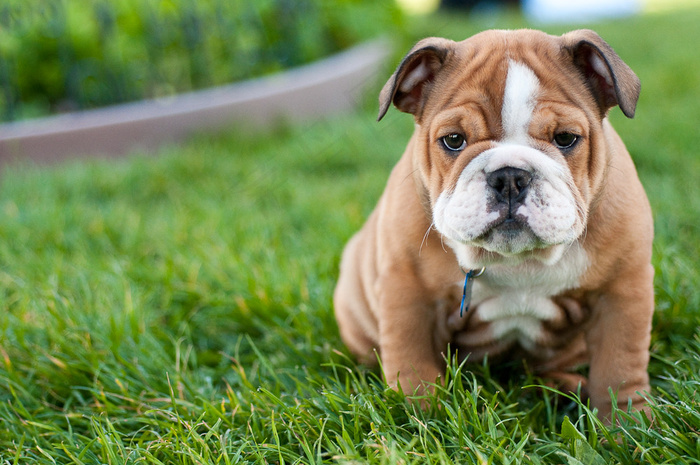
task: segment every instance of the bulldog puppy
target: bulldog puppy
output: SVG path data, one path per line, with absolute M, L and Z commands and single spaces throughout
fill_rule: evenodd
M 415 117 L 415 131 L 403 155 L 391 173 L 385 191 L 363 228 L 351 239 L 344 250 L 334 300 L 336 318 L 345 344 L 363 362 L 371 364 L 379 353 L 388 383 L 407 392 L 422 391 L 442 374 L 448 345 L 472 363 L 488 355 L 489 362 L 516 357 L 524 360 L 541 375 L 561 382 L 571 390 L 583 379 L 571 371 L 587 362 L 589 369 L 585 390 L 603 418 L 611 413 L 610 387 L 622 406 L 645 407 L 640 392 L 650 390 L 647 369 L 654 298 L 651 259 L 653 228 L 650 206 L 627 149 L 607 119 L 608 110 L 617 105 L 628 118 L 633 117 L 640 90 L 639 79 L 603 39 L 591 30 L 577 30 L 558 37 L 531 30 L 513 31 L 486 31 L 459 43 L 435 37 L 422 40 L 407 54 L 380 93 L 380 121 L 391 104 Z

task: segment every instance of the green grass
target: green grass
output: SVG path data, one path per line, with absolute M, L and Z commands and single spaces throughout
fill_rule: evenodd
M 357 114 L 318 123 L 285 125 L 265 131 L 201 137 L 183 146 L 163 149 L 157 157 L 135 155 L 127 160 L 76 162 L 53 168 L 14 167 L 3 169 L 0 195 L 0 463 L 146 464 L 253 463 L 439 463 L 510 464 L 700 463 L 700 271 L 700 182 L 700 133 L 700 55 L 696 43 L 700 10 L 663 15 L 595 26 L 639 74 L 644 87 L 636 119 L 627 122 L 616 109 L 612 118 L 633 154 L 655 211 L 657 235 L 655 250 L 657 306 L 651 359 L 653 420 L 637 422 L 618 410 L 619 424 L 609 429 L 598 422 L 582 402 L 553 394 L 525 370 L 512 366 L 449 366 L 446 386 L 429 399 L 425 412 L 383 385 L 380 373 L 355 364 L 341 344 L 333 317 L 331 297 L 343 244 L 371 210 L 413 127 L 409 116 L 393 111 L 378 125 L 373 104 Z M 519 18 L 480 17 L 471 22 L 441 17 L 415 26 L 416 35 L 438 34 L 462 38 L 482 27 L 519 25 Z

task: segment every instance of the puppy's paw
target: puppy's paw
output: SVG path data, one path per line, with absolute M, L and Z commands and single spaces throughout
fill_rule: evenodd
M 409 368 L 397 373 L 397 375 L 391 379 L 387 377 L 387 382 L 391 388 L 408 396 L 416 397 L 433 395 L 435 385 L 440 382 L 442 373 L 437 367 L 434 368 L 424 369 L 420 371 L 413 368 Z

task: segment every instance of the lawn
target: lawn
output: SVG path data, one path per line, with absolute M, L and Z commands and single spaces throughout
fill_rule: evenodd
M 331 298 L 342 246 L 370 212 L 413 127 L 410 117 L 393 110 L 378 124 L 374 95 L 358 113 L 315 123 L 286 123 L 264 131 L 235 128 L 228 134 L 204 136 L 149 156 L 137 153 L 127 159 L 72 162 L 54 167 L 13 166 L 3 168 L 0 200 L 0 456 L 3 464 L 46 463 L 96 464 L 305 463 L 436 463 L 513 464 L 700 463 L 700 271 L 700 155 L 700 51 L 697 44 L 700 8 L 594 25 L 639 75 L 644 85 L 635 120 L 628 121 L 615 109 L 611 117 L 633 155 L 655 212 L 656 230 L 655 255 L 657 308 L 650 366 L 652 419 L 639 421 L 618 410 L 618 425 L 605 428 L 577 398 L 557 396 L 523 368 L 449 365 L 446 384 L 423 410 L 383 385 L 379 372 L 355 364 L 341 344 L 333 316 Z M 482 28 L 526 25 L 516 16 L 487 16 L 470 19 L 441 16 L 414 24 L 412 34 L 462 38 Z M 559 34 L 566 27 L 547 28 Z

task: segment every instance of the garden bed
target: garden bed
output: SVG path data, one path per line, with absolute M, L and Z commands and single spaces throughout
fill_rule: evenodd
M 153 149 L 164 143 L 180 140 L 196 132 L 221 130 L 233 124 L 259 126 L 286 119 L 303 119 L 316 118 L 352 110 L 361 100 L 369 84 L 373 84 L 390 49 L 387 39 L 377 39 L 317 62 L 275 75 L 215 88 L 187 93 L 163 99 L 150 100 L 0 125 L 0 163 L 27 159 L 38 162 L 53 162 L 76 156 L 95 155 L 121 155 L 132 151 Z

